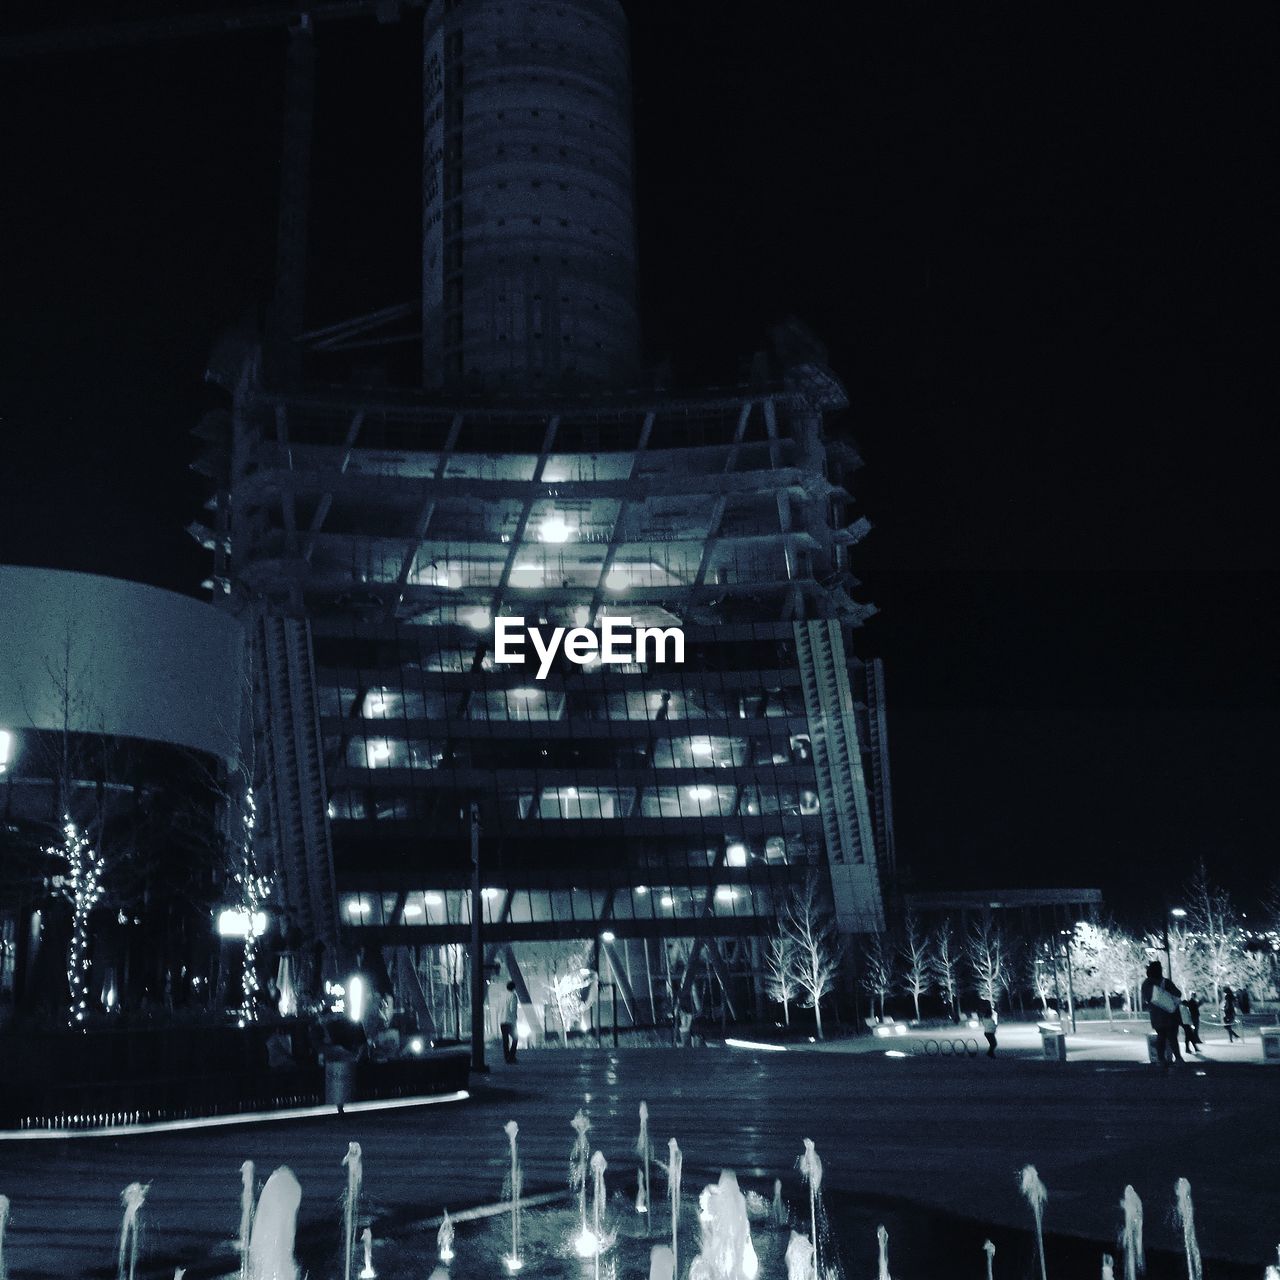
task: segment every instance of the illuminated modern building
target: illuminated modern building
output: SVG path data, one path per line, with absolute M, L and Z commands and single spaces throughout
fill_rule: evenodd
M 426 15 L 423 387 L 377 390 L 316 375 L 283 379 L 252 352 L 212 373 L 230 392 L 230 412 L 207 423 L 212 523 L 195 531 L 214 554 L 214 592 L 254 621 L 265 829 L 288 910 L 299 927 L 340 956 L 359 946 L 427 985 L 443 971 L 422 961 L 469 939 L 472 805 L 478 808 L 486 941 L 522 983 L 552 943 L 582 943 L 634 1022 L 661 1020 L 697 975 L 713 974 L 736 1010 L 759 996 L 761 944 L 791 888 L 818 873 L 846 934 L 880 928 L 893 844 L 882 668 L 853 656 L 851 633 L 872 610 L 854 601 L 846 554 L 869 527 L 853 510 L 848 484 L 860 460 L 824 423 L 847 404 L 842 389 L 798 327 L 779 333 L 774 361 L 757 360 L 751 383 L 724 390 L 645 390 L 638 373 L 625 19 L 615 0 L 513 6 L 488 0 L 436 1 Z M 684 630 L 684 664 L 556 665 L 549 675 L 493 662 L 494 618 L 515 615 L 534 627 L 599 627 L 606 617 Z

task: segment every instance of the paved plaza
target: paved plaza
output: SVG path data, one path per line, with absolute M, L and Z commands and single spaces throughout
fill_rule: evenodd
M 1149 1244 L 1172 1249 L 1177 1244 L 1169 1211 L 1176 1178 L 1191 1179 L 1204 1255 L 1258 1265 L 1273 1258 L 1280 1231 L 1280 1069 L 1209 1061 L 1169 1073 L 1136 1063 L 1080 1059 L 1060 1065 L 1017 1056 L 990 1060 L 842 1053 L 834 1046 L 825 1051 L 758 1052 L 750 1049 L 545 1051 L 523 1054 L 515 1068 L 497 1064 L 469 1102 L 239 1127 L 98 1139 L 0 1142 L 0 1190 L 13 1200 L 5 1257 L 10 1276 L 114 1276 L 121 1189 L 134 1180 L 151 1183 L 145 1209 L 145 1274 L 169 1278 L 180 1264 L 191 1280 L 231 1270 L 242 1160 L 255 1160 L 260 1178 L 281 1163 L 292 1167 L 303 1187 L 299 1242 L 336 1257 L 338 1207 L 345 1180 L 341 1162 L 351 1139 L 363 1144 L 367 1209 L 378 1226 L 400 1232 L 440 1211 L 499 1200 L 508 1158 L 503 1122 L 518 1119 L 527 1194 L 565 1185 L 573 1113 L 582 1106 L 592 1118 L 592 1142 L 607 1154 L 616 1187 L 631 1177 L 639 1101 L 648 1101 L 654 1147 L 679 1139 L 689 1180 L 724 1164 L 756 1177 L 781 1176 L 792 1200 L 803 1196 L 795 1163 L 805 1137 L 816 1140 L 831 1191 L 891 1197 L 998 1225 L 1023 1227 L 1028 1219 L 1015 1179 L 1023 1164 L 1035 1163 L 1050 1191 L 1046 1229 L 1104 1240 L 1114 1237 L 1122 1188 L 1131 1181 L 1146 1203 Z

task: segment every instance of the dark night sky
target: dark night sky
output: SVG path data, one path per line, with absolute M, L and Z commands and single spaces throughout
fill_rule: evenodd
M 1220 877 L 1247 894 L 1275 873 L 1277 756 L 1276 353 L 1280 19 L 1271 7 L 1062 10 L 915 5 L 657 3 L 633 3 L 643 309 L 649 356 L 671 356 L 686 380 L 730 381 L 776 320 L 794 312 L 825 339 L 852 401 L 844 422 L 867 460 L 859 495 L 876 526 L 857 557 L 866 595 L 882 607 L 862 643 L 886 658 L 899 856 L 920 884 L 1100 884 L 1123 914 L 1156 900 L 1203 856 Z M 194 592 L 206 565 L 181 530 L 200 505 L 187 432 L 207 403 L 203 360 L 220 331 L 258 309 L 270 286 L 278 154 L 282 36 L 252 35 L 35 59 L 2 70 L 0 560 L 106 572 Z M 346 24 L 322 33 L 313 233 L 314 323 L 413 297 L 419 155 L 416 23 L 397 28 Z M 92 8 L 60 6 L 68 23 Z

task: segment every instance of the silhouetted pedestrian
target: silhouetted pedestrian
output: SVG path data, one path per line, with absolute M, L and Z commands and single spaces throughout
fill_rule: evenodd
M 517 1027 L 518 1023 L 518 998 L 513 980 L 506 984 L 507 993 L 500 1027 L 504 1060 L 511 1065 L 516 1062 L 518 1043 Z
M 998 1016 L 996 1011 L 990 1003 L 984 1003 L 984 1012 L 982 1022 L 982 1029 L 989 1046 L 987 1056 L 992 1059 L 996 1055 Z
M 1229 1036 L 1229 1043 L 1242 1038 L 1235 1030 L 1237 1008 L 1235 996 L 1233 989 L 1228 987 L 1224 989 L 1223 1008 L 1223 1022 Z
M 1141 1000 L 1149 1009 L 1152 1028 L 1156 1035 L 1156 1051 L 1158 1060 L 1167 1071 L 1171 1061 L 1183 1062 L 1178 1040 L 1180 1024 L 1180 991 L 1170 979 L 1164 978 L 1162 964 L 1158 961 L 1151 961 L 1147 967 L 1147 976 L 1141 988 Z
M 1197 1046 L 1202 1044 L 1199 1034 L 1200 1004 L 1197 995 L 1194 991 L 1182 1004 L 1182 1026 L 1184 1034 L 1185 1044 L 1187 1052 L 1198 1052 Z

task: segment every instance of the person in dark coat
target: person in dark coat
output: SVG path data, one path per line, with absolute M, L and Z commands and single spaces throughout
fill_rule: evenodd
M 1172 1061 L 1183 1062 L 1178 1040 L 1178 1032 L 1181 1024 L 1180 1009 L 1181 992 L 1170 979 L 1164 977 L 1161 961 L 1151 961 L 1147 967 L 1147 976 L 1141 988 L 1141 1001 L 1149 1010 L 1152 1029 L 1156 1035 L 1156 1051 L 1158 1060 L 1166 1070 Z
M 1235 1030 L 1237 1007 L 1234 991 L 1229 986 L 1224 989 L 1223 1006 L 1223 1022 L 1229 1036 L 1229 1043 L 1242 1038 Z
M 1189 1053 L 1198 1051 L 1197 1046 L 1202 1044 L 1199 1034 L 1200 1011 L 1201 1005 L 1196 993 L 1192 992 L 1190 996 L 1183 1002 L 1183 1029 L 1186 1049 Z

